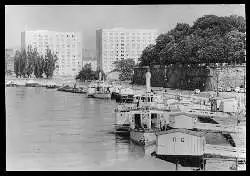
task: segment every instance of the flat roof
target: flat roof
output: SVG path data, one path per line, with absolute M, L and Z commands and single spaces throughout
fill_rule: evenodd
M 183 133 L 195 136 L 202 137 L 206 135 L 206 132 L 199 131 L 195 131 L 184 129 L 172 129 L 170 130 L 158 132 L 156 134 L 157 136 L 160 135 L 175 133 Z
M 193 118 L 198 116 L 196 115 L 185 112 L 175 112 L 177 113 L 172 113 L 168 115 L 171 116 L 176 116 L 183 115 L 188 116 Z

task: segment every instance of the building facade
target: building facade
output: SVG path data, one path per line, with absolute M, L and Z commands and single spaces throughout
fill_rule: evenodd
M 122 59 L 129 59 L 127 58 L 133 59 L 137 63 L 140 56 L 145 48 L 150 44 L 154 44 L 157 37 L 157 30 L 153 29 L 152 30 L 146 29 L 131 29 L 115 28 L 113 29 L 98 29 L 96 32 L 96 44 L 97 66 L 99 67 L 106 73 L 112 71 L 114 68 L 113 62 Z
M 27 48 L 31 44 L 32 48 L 36 48 L 39 53 L 44 55 L 46 53 L 46 49 L 49 48 L 57 55 L 58 59 L 54 73 L 55 76 L 75 76 L 81 70 L 82 66 L 82 41 L 81 34 L 76 32 L 59 32 L 43 30 L 37 30 L 33 31 L 25 31 L 21 33 L 21 45 L 22 49 Z
M 15 73 L 14 72 L 14 57 L 15 53 L 14 49 L 5 49 L 5 72 L 9 74 Z

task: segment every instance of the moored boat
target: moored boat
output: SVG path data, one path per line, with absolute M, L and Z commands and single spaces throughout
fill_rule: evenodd
M 26 85 L 24 86 L 29 87 L 38 87 L 39 85 L 39 83 L 38 83 L 33 80 L 30 80 L 24 84 Z
M 17 85 L 18 84 L 13 81 L 8 81 L 6 84 L 7 87 L 16 87 Z

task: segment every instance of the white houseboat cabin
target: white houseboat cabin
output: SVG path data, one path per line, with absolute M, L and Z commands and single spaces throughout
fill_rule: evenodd
M 186 130 L 188 129 L 171 129 L 173 130 L 163 131 L 156 133 L 156 154 L 159 155 L 189 156 L 202 156 L 204 153 L 206 142 L 205 137 L 206 133 L 205 132 Z

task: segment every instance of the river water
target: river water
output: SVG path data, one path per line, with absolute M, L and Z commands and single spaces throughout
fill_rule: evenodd
M 128 138 L 118 136 L 113 133 L 114 129 L 113 125 L 115 120 L 113 111 L 116 105 L 116 101 L 86 98 L 85 94 L 76 94 L 61 92 L 51 89 L 41 88 L 15 87 L 6 87 L 6 166 L 7 170 L 101 170 L 106 168 L 115 169 L 119 168 L 111 168 L 114 164 L 127 162 L 131 163 L 138 159 L 143 162 L 148 162 L 144 159 L 143 150 L 131 146 Z M 167 169 L 164 166 L 160 169 Z
M 128 138 L 120 136 L 114 134 L 114 121 L 115 123 L 114 109 L 116 105 L 116 101 L 87 98 L 85 94 L 76 94 L 56 91 L 55 89 L 20 87 L 6 87 L 6 169 L 9 170 L 175 170 L 175 165 L 162 160 L 145 157 L 144 149 L 131 143 Z M 212 136 L 211 140 L 215 139 Z

